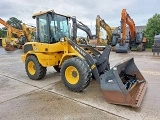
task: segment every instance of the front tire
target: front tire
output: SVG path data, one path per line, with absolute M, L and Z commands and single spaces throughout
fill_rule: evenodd
M 45 68 L 47 67 L 43 67 L 39 62 L 36 56 L 32 55 L 31 55 L 29 56 L 28 56 L 26 60 L 25 65 L 26 72 L 29 78 L 33 80 L 39 80 L 43 78 L 46 74 L 47 69 Z
M 69 90 L 77 92 L 81 92 L 89 85 L 91 78 L 91 71 L 89 67 L 89 66 L 85 60 L 81 59 L 78 57 L 74 57 L 69 59 L 64 62 L 61 68 L 61 78 L 64 84 Z

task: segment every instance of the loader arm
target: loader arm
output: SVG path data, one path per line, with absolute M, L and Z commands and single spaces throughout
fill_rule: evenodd
M 89 54 L 83 49 L 78 45 L 73 42 L 74 41 L 68 40 L 68 43 L 80 54 L 84 57 L 90 67 L 93 74 L 97 81 L 100 82 L 100 76 L 103 72 L 107 70 L 107 71 L 110 70 L 109 61 L 110 48 L 108 47 L 106 47 L 102 54 L 91 46 L 89 45 L 83 45 L 83 48 L 86 48 L 90 50 L 94 55 L 93 57 Z
M 77 30 L 78 28 L 86 32 L 89 38 L 89 39 L 93 39 L 93 36 L 89 27 L 76 19 L 76 17 L 72 17 L 73 27 L 73 36 L 75 40 L 77 37 Z

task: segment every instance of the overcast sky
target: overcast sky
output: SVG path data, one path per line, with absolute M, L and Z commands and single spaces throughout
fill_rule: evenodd
M 0 16 L 2 19 L 7 20 L 11 17 L 15 17 L 27 24 L 31 24 L 34 25 L 36 20 L 32 19 L 32 15 L 40 11 L 44 11 L 54 9 L 55 11 L 56 12 L 72 16 L 76 16 L 79 21 L 81 21 L 87 25 L 92 29 L 94 29 L 91 27 L 95 27 L 95 20 L 97 15 L 100 15 L 102 19 L 103 19 L 111 26 L 118 26 L 120 25 L 120 21 L 121 13 L 122 9 L 126 9 L 129 14 L 134 21 L 136 25 L 145 25 L 150 17 L 151 17 L 156 13 L 160 13 L 160 1 L 158 0 L 1 0 L 0 7 Z

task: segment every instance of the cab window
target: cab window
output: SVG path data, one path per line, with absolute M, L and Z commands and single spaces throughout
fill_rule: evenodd
M 48 30 L 47 25 L 46 15 L 41 15 L 43 16 L 39 16 L 39 36 L 40 42 L 44 43 L 48 43 L 48 39 L 49 41 L 48 37 L 48 33 L 47 30 L 48 32 L 47 28 Z

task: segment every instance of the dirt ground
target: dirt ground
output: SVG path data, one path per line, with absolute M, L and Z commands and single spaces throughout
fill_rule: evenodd
M 8 52 L 1 48 L 0 49 L 0 120 L 29 120 L 33 119 L 40 120 L 48 120 L 52 119 L 57 120 L 82 120 L 111 120 L 127 119 L 136 120 L 160 120 L 160 113 L 159 115 L 160 108 L 160 65 L 160 56 L 153 56 L 153 53 L 150 51 L 141 52 L 131 51 L 130 53 L 126 54 L 111 52 L 110 57 L 110 63 L 111 67 L 126 58 L 133 57 L 137 66 L 141 72 L 148 83 L 148 87 L 141 105 L 139 108 L 135 108 L 131 107 L 116 105 L 107 103 L 104 99 L 100 89 L 100 85 L 96 81 L 92 81 L 89 87 L 85 89 L 83 93 L 78 93 L 72 92 L 65 88 L 61 81 L 59 73 L 55 72 L 53 68 L 49 67 L 47 70 L 47 74 L 43 80 L 37 81 L 30 80 L 27 75 L 25 71 L 25 67 L 21 60 L 21 50 L 17 50 L 12 52 Z

